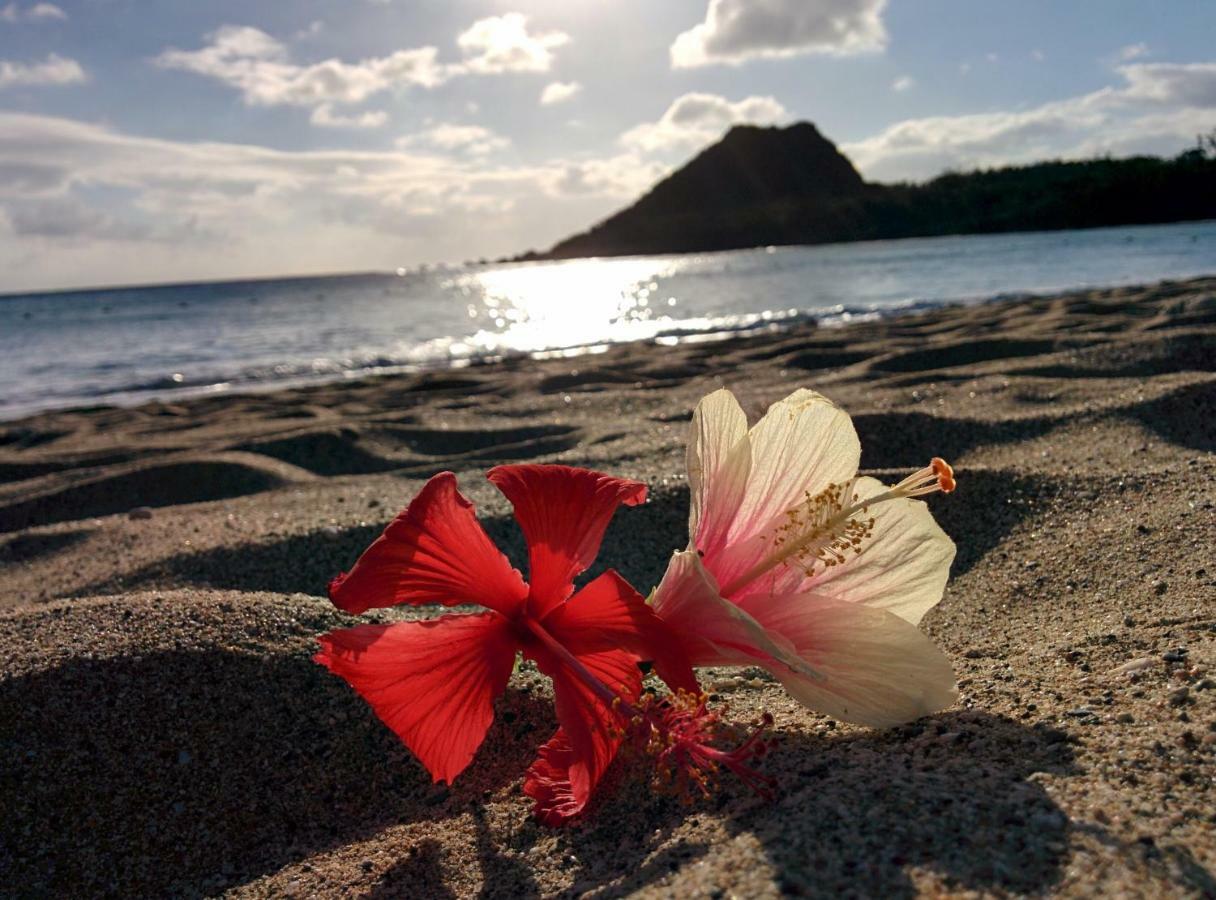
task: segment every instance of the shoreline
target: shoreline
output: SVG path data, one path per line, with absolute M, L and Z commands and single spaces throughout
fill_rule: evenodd
M 1147 282 L 1134 281 L 1078 285 L 1059 290 L 1019 291 L 972 298 L 942 300 L 910 299 L 896 307 L 867 310 L 836 308 L 836 312 L 789 310 L 721 317 L 740 321 L 732 326 L 695 330 L 672 321 L 670 328 L 649 338 L 457 358 L 442 361 L 354 368 L 321 375 L 290 377 L 275 381 L 221 382 L 160 389 L 137 389 L 99 394 L 93 401 L 83 398 L 66 400 L 38 409 L 0 415 L 0 429 L 51 413 L 67 413 L 88 410 L 137 408 L 148 403 L 173 403 L 213 397 L 252 397 L 286 391 L 358 383 L 365 379 L 458 372 L 464 369 L 554 359 L 572 359 L 598 356 L 615 348 L 636 345 L 640 352 L 647 348 L 748 339 L 768 335 L 793 335 L 809 329 L 842 329 L 856 324 L 897 320 L 954 308 L 1025 302 L 1100 292 L 1166 289 L 1216 278 L 1214 273 Z M 363 277 L 359 275 L 336 275 L 334 279 Z M 237 279 L 227 284 L 243 284 L 248 280 Z M 180 285 L 154 285 L 167 288 Z
M 930 235 L 843 241 L 812 244 L 756 245 L 738 248 L 667 253 L 549 258 L 526 260 L 515 257 L 454 262 L 424 262 L 382 269 L 355 271 L 250 275 L 217 279 L 185 278 L 159 282 L 138 282 L 122 284 L 82 285 L 34 289 L 0 290 L 0 302 L 14 298 L 67 294 L 114 293 L 126 291 L 199 287 L 214 285 L 224 286 L 255 285 L 267 282 L 289 282 L 319 280 L 339 281 L 353 279 L 403 276 L 440 270 L 493 267 L 533 263 L 559 263 L 574 260 L 618 259 L 709 255 L 743 253 L 772 248 L 776 250 L 868 245 L 967 237 L 993 237 L 1015 235 L 1053 234 L 1063 232 L 1087 232 L 1133 228 L 1216 223 L 1216 218 L 1201 218 L 1139 223 L 1000 232 L 964 232 Z
M 10 890 L 29 895 L 430 896 L 841 896 L 1207 896 L 1216 884 L 1216 608 L 1216 277 L 936 308 L 915 315 L 670 346 L 619 343 L 599 354 L 367 378 L 297 388 L 41 414 L 0 428 L 0 737 L 8 767 L 0 797 L 12 825 L 0 851 Z M 648 482 L 651 500 L 616 516 L 596 566 L 616 568 L 644 594 L 687 538 L 686 429 L 692 405 L 721 384 L 733 389 L 751 419 L 798 386 L 822 391 L 850 413 L 862 441 L 862 469 L 889 482 L 941 455 L 956 467 L 959 489 L 930 506 L 959 549 L 945 596 L 921 625 L 953 661 L 961 695 L 956 707 L 885 733 L 844 725 L 800 708 L 760 669 L 703 669 L 703 684 L 742 726 L 769 711 L 780 740 L 763 765 L 780 787 L 771 804 L 726 779 L 715 796 L 684 807 L 622 771 L 582 824 L 553 832 L 531 821 L 519 776 L 554 727 L 548 682 L 526 665 L 513 676 L 484 749 L 452 787 L 437 786 L 351 691 L 311 662 L 315 635 L 335 625 L 438 614 L 431 607 L 346 618 L 323 599 L 327 580 L 350 564 L 435 471 L 453 470 L 494 541 L 520 566 L 523 545 L 507 504 L 484 479 L 484 470 L 503 462 L 565 462 Z

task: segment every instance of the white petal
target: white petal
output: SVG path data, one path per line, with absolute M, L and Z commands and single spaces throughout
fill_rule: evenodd
M 875 519 L 872 535 L 863 544 L 861 553 L 804 581 L 800 590 L 820 596 L 887 610 L 914 625 L 941 599 L 956 550 L 955 545 L 936 522 L 926 504 L 918 500 L 900 499 L 880 503 L 870 508 L 869 515 Z M 856 493 L 863 498 L 880 493 L 887 488 L 874 478 L 858 479 Z
M 654 610 L 679 636 L 693 665 L 762 665 L 775 673 L 797 674 L 805 680 L 819 677 L 814 669 L 805 663 L 780 636 L 773 635 L 737 606 L 722 598 L 712 577 L 703 567 L 696 552 L 684 551 L 674 555 L 652 601 Z
M 690 493 L 689 531 L 690 539 L 689 550 L 699 547 L 705 552 L 715 552 L 720 549 L 746 486 L 751 460 L 746 416 L 730 391 L 721 389 L 706 396 L 698 403 L 692 418 L 686 459 Z
M 860 444 L 850 417 L 826 398 L 812 391 L 801 389 L 773 405 L 750 433 L 752 463 L 746 489 L 730 532 L 732 542 L 739 542 L 760 533 L 778 517 L 804 499 L 807 493 L 816 495 L 829 484 L 846 482 L 856 474 L 860 458 Z
M 882 728 L 894 726 L 946 708 L 956 700 L 955 680 L 949 659 L 917 628 L 888 611 L 850 603 L 819 602 L 798 595 L 772 598 L 752 611 L 757 621 L 772 633 L 780 633 L 822 677 L 814 680 L 783 670 L 772 670 L 793 697 L 809 708 L 847 722 Z

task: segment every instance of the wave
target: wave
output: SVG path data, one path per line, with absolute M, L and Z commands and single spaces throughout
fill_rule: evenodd
M 944 303 L 917 301 L 886 309 L 841 305 L 813 311 L 779 310 L 737 315 L 652 321 L 641 335 L 636 327 L 610 328 L 599 341 L 529 348 L 513 347 L 505 341 L 484 341 L 480 346 L 475 336 L 456 336 L 434 339 L 391 351 L 373 347 L 337 357 L 284 361 L 192 372 L 188 370 L 150 374 L 144 371 L 131 380 L 86 384 L 42 385 L 37 397 L 14 397 L 0 406 L 0 418 L 8 419 L 38 411 L 82 405 L 130 406 L 156 399 L 170 400 L 223 392 L 262 391 L 390 374 L 429 371 L 486 364 L 508 359 L 574 356 L 600 351 L 606 346 L 640 340 L 669 345 L 786 331 L 801 327 L 826 326 L 938 308 Z M 94 376 L 115 374 L 123 368 L 106 361 L 93 367 Z

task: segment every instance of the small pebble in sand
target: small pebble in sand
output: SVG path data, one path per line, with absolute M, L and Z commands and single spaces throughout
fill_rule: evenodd
M 128 513 L 129 520 L 147 520 L 153 518 L 153 512 L 151 508 L 146 506 L 140 506 L 131 509 Z
M 1168 698 L 1169 703 L 1174 706 L 1182 706 L 1188 702 L 1190 693 L 1188 686 L 1183 686 L 1169 693 Z
M 1162 656 L 1163 661 L 1176 663 L 1185 661 L 1188 652 L 1186 648 L 1182 647 L 1178 647 L 1165 652 Z
M 1113 669 L 1112 673 L 1116 675 L 1126 675 L 1146 670 L 1156 665 L 1156 660 L 1151 657 L 1141 657 L 1126 662 Z

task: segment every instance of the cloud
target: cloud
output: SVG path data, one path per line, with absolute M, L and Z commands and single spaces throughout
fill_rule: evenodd
M 873 137 L 845 144 L 841 148 L 869 179 L 922 179 L 949 169 L 968 169 L 1029 162 L 1055 158 L 1088 158 L 1107 153 L 1118 155 L 1138 153 L 1175 154 L 1192 142 L 1196 133 L 1208 131 L 1216 124 L 1216 63 L 1170 64 L 1131 64 L 1117 69 L 1123 84 L 1022 110 L 910 119 L 894 124 Z
M 354 63 L 332 58 L 306 65 L 293 62 L 286 45 L 262 30 L 248 26 L 225 25 L 206 36 L 207 43 L 197 50 L 166 49 L 152 61 L 162 68 L 186 71 L 214 79 L 239 91 L 249 106 L 294 106 L 312 109 L 311 121 L 319 126 L 368 128 L 384 124 L 386 114 L 374 111 L 351 115 L 337 112 L 335 106 L 359 104 L 387 90 L 415 87 L 430 90 L 458 76 L 547 71 L 552 61 L 552 49 L 567 42 L 568 36 L 559 32 L 529 34 L 526 17 L 518 13 L 478 20 L 456 39 L 463 56 L 460 62 L 442 63 L 436 46 L 427 46 L 398 50 L 386 56 L 368 58 Z
M 892 89 L 897 92 L 905 92 L 911 89 L 916 84 L 913 78 L 905 75 L 897 78 L 892 84 Z
M 1128 86 L 1123 95 L 1126 99 L 1150 101 L 1163 104 L 1211 108 L 1216 107 L 1216 63 L 1172 64 L 1164 63 L 1126 65 L 1117 70 L 1128 80 Z
M 321 20 L 313 20 L 304 28 L 298 30 L 293 36 L 298 40 L 303 40 L 316 37 L 325 31 L 325 23 Z
M 314 108 L 310 116 L 310 122 L 315 125 L 334 128 L 369 129 L 382 127 L 387 121 L 389 116 L 383 111 L 367 111 L 351 115 L 345 115 L 334 112 L 332 104 L 324 103 Z
M 417 134 L 404 136 L 397 139 L 396 146 L 401 149 L 406 149 L 420 146 L 445 151 L 457 151 L 473 156 L 484 156 L 510 147 L 510 140 L 484 127 L 472 125 L 440 124 Z
M 569 42 L 569 35 L 556 31 L 539 34 L 529 34 L 526 16 L 515 12 L 499 16 L 488 17 L 477 21 L 457 37 L 457 44 L 464 56 L 464 61 L 456 67 L 461 71 L 480 74 L 494 74 L 508 72 L 549 72 L 553 57 L 552 50 Z
M 750 96 L 734 103 L 721 96 L 707 93 L 688 93 L 677 98 L 657 121 L 638 125 L 624 133 L 620 138 L 622 145 L 636 152 L 649 153 L 668 153 L 698 148 L 720 137 L 731 125 L 742 123 L 768 125 L 788 117 L 787 110 L 772 96 Z
M 65 85 L 87 81 L 87 75 L 79 63 L 72 59 L 61 57 L 52 53 L 43 62 L 24 63 L 0 60 L 0 89 L 11 86 Z
M 720 63 L 736 65 L 755 58 L 779 58 L 812 53 L 847 55 L 883 50 L 888 42 L 882 17 L 887 0 L 709 0 L 705 20 L 677 37 L 669 49 L 672 68 L 686 68 Z
M 261 30 L 246 26 L 224 26 L 208 36 L 210 43 L 195 51 L 168 49 L 153 60 L 160 67 L 191 72 L 216 79 L 241 91 L 244 101 L 250 106 L 271 106 L 282 105 L 318 107 L 328 104 L 357 104 L 389 88 L 409 86 L 433 87 L 443 82 L 446 76 L 437 61 L 437 48 L 427 47 L 397 51 L 387 56 L 371 58 L 353 64 L 333 58 L 305 66 L 289 62 L 287 47 Z
M 607 214 L 652 182 L 663 166 L 627 154 L 591 160 L 554 159 L 534 164 L 499 164 L 478 146 L 506 139 L 474 126 L 438 126 L 390 151 L 307 150 L 287 151 L 247 144 L 171 141 L 127 134 L 108 127 L 65 118 L 0 112 L 0 290 L 120 282 L 390 268 L 422 260 L 460 259 L 514 253 L 527 246 L 545 246 Z
M 48 2 L 39 2 L 23 8 L 15 2 L 11 2 L 0 9 L 0 21 L 12 24 L 25 23 L 34 23 L 67 20 L 68 16 L 60 7 Z
M 540 105 L 555 105 L 569 100 L 581 92 L 582 86 L 577 82 L 563 82 L 555 81 L 546 85 L 542 91 L 539 99 Z
M 1122 61 L 1129 61 L 1146 56 L 1149 52 L 1149 46 L 1145 43 L 1141 42 L 1122 47 L 1117 54 L 1118 59 Z
M 23 198 L 8 202 L 1 207 L 11 233 L 18 237 L 38 237 L 60 239 L 70 242 L 82 240 L 125 240 L 156 239 L 155 231 L 145 224 L 122 220 L 87 205 L 72 197 L 52 197 Z
M 635 199 L 671 171 L 671 166 L 657 160 L 643 157 L 635 153 L 625 153 L 609 157 L 567 162 L 561 167 L 559 175 L 550 187 L 556 194 L 567 197 L 587 195 Z

